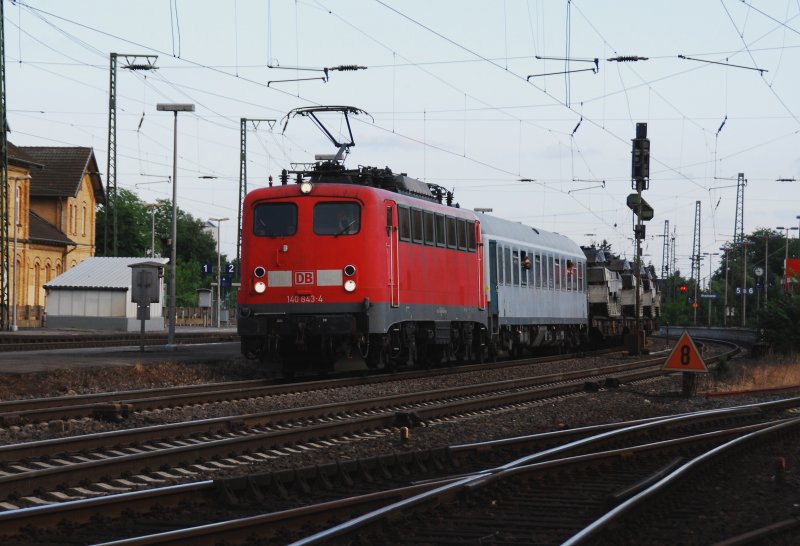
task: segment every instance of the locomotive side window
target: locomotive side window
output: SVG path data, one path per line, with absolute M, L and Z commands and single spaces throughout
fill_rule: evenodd
M 440 247 L 445 247 L 446 245 L 445 215 L 439 214 L 435 214 L 435 229 L 436 245 Z
M 410 242 L 411 238 L 410 210 L 408 207 L 398 206 L 398 214 L 399 236 L 400 240 Z
M 297 206 L 293 203 L 262 203 L 255 206 L 254 213 L 253 230 L 253 234 L 257 236 L 269 237 L 288 236 L 294 235 L 297 230 Z
M 456 221 L 455 217 L 446 217 L 447 229 L 447 247 L 453 249 L 457 248 Z
M 539 253 L 535 253 L 534 268 L 535 288 L 542 288 L 542 257 Z
M 361 210 L 359 204 L 352 202 L 321 202 L 314 205 L 313 216 L 313 230 L 316 235 L 329 235 L 336 236 L 357 234 L 360 229 L 360 216 Z
M 423 243 L 423 217 L 422 210 L 418 209 L 411 209 L 411 217 L 412 239 L 413 243 Z
M 467 249 L 467 225 L 465 219 L 457 219 L 457 241 L 458 249 L 466 251 Z
M 425 245 L 435 245 L 436 241 L 435 242 L 434 215 L 432 212 L 424 211 L 424 227 Z
M 475 222 L 469 221 L 467 223 L 467 239 L 468 251 L 475 252 L 476 248 L 476 241 Z

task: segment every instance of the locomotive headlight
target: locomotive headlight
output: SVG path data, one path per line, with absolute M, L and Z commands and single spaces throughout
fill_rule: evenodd
M 353 265 L 346 265 L 343 269 L 344 274 L 349 277 L 352 277 L 356 272 L 356 267 Z
M 300 190 L 302 194 L 309 194 L 311 191 L 313 187 L 312 183 L 309 181 L 303 181 L 300 185 Z
M 254 268 L 254 272 L 253 273 L 255 277 L 259 278 L 263 278 L 266 273 L 266 272 L 265 268 L 261 266 L 258 266 Z
M 347 279 L 349 280 L 345 281 L 344 286 L 345 291 L 350 292 L 351 292 L 355 291 L 356 287 L 356 282 L 351 279 Z
M 262 281 L 259 281 L 254 284 L 254 288 L 256 293 L 261 294 L 265 292 L 266 288 L 266 283 Z

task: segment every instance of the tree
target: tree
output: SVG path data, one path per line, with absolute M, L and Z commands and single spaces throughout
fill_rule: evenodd
M 151 237 L 155 244 L 155 256 L 170 257 L 170 250 L 172 226 L 172 205 L 170 200 L 163 199 L 152 205 L 142 202 L 137 195 L 128 190 L 123 189 L 118 192 L 117 201 L 117 243 L 119 256 L 146 257 L 150 255 Z M 176 248 L 176 306 L 194 306 L 198 303 L 196 289 L 210 286 L 212 279 L 200 277 L 202 263 L 216 263 L 217 255 L 217 247 L 212 235 L 204 229 L 204 223 L 178 208 L 176 226 L 178 244 Z M 101 205 L 96 212 L 97 256 L 104 256 L 105 215 L 107 210 Z M 109 240 L 109 255 L 113 246 Z M 109 228 L 109 236 L 113 235 Z

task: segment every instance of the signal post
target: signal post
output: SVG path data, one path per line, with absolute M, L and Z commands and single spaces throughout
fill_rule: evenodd
M 637 191 L 627 196 L 627 205 L 633 212 L 637 218 L 634 230 L 636 249 L 635 258 L 635 269 L 634 273 L 636 281 L 635 306 L 635 325 L 632 342 L 630 344 L 630 355 L 640 355 L 644 342 L 640 319 L 641 307 L 641 242 L 645 237 L 645 226 L 642 222 L 651 220 L 654 216 L 654 210 L 642 197 L 642 191 L 649 188 L 650 141 L 647 137 L 647 123 L 636 123 L 636 138 L 632 140 L 632 188 Z

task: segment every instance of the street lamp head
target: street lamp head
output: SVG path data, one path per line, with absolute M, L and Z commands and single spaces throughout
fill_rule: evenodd
M 157 111 L 185 112 L 191 112 L 195 111 L 195 105 L 190 103 L 157 103 Z
M 222 218 L 214 217 L 212 217 L 208 219 L 211 221 L 215 221 L 218 222 L 227 221 L 230 219 L 226 217 Z

